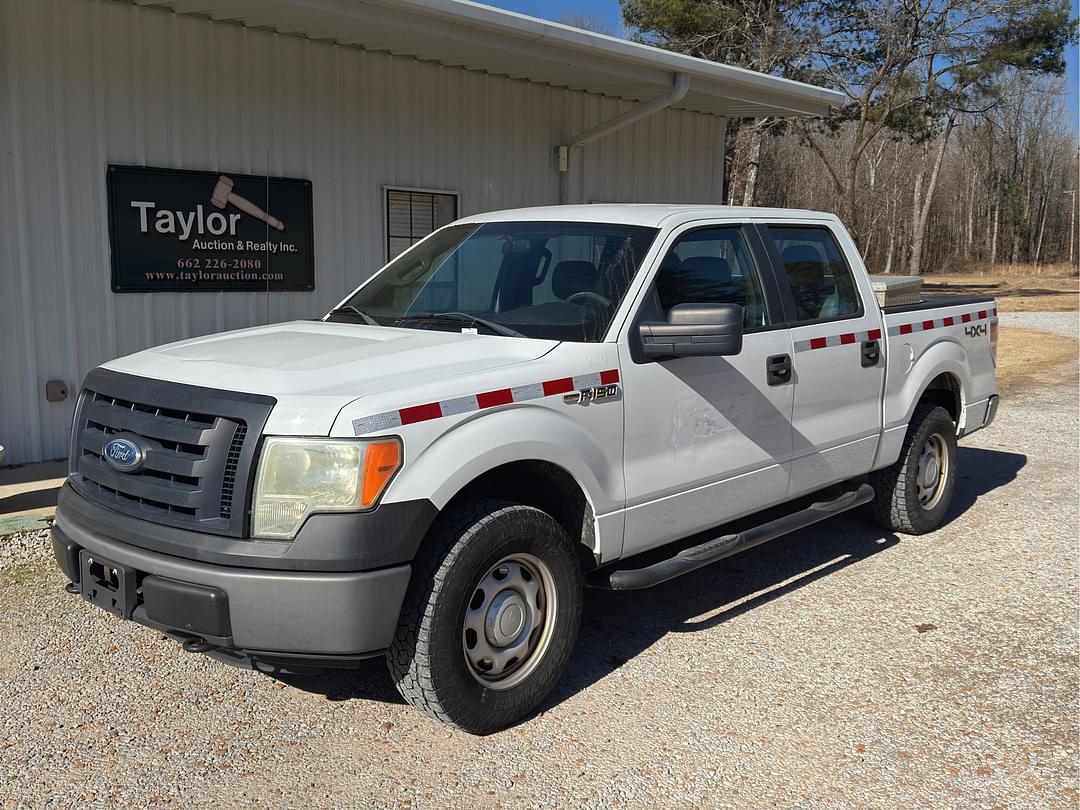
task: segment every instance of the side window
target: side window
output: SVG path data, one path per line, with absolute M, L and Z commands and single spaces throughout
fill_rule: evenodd
M 695 303 L 717 304 L 722 303 L 740 304 L 744 309 L 744 328 L 751 329 L 768 325 L 768 317 L 759 276 L 739 226 L 697 229 L 681 236 L 664 259 L 655 281 L 656 303 L 664 316 L 673 307 L 680 304 Z
M 767 230 L 777 253 L 781 259 L 795 305 L 795 320 L 799 322 L 833 320 L 861 315 L 862 307 L 852 273 L 831 232 L 824 227 L 793 227 L 769 226 Z

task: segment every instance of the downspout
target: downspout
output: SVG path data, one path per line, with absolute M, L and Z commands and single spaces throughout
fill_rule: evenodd
M 570 158 L 581 147 L 665 109 L 682 100 L 690 89 L 690 78 L 688 74 L 677 72 L 674 76 L 674 85 L 668 92 L 648 102 L 639 105 L 598 125 L 586 130 L 569 140 L 569 144 L 557 146 L 556 153 L 558 158 L 559 180 L 559 204 L 566 204 L 568 193 L 568 174 Z

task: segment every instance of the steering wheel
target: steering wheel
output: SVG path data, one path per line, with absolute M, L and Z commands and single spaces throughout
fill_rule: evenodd
M 568 303 L 573 302 L 577 299 L 587 299 L 599 303 L 606 308 L 611 308 L 612 302 L 608 298 L 598 293 L 591 291 L 580 291 L 570 295 L 565 299 Z

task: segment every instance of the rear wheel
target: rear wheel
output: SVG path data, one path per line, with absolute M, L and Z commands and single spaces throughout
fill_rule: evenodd
M 476 734 L 492 733 L 516 722 L 535 710 L 555 687 L 569 660 L 579 627 L 582 599 L 582 578 L 575 544 L 552 516 L 532 507 L 487 499 L 453 508 L 441 517 L 419 553 L 395 638 L 387 657 L 389 668 L 401 695 L 414 706 L 445 723 Z
M 949 412 L 940 406 L 924 403 L 916 407 L 906 435 L 898 461 L 890 467 L 871 474 L 870 481 L 876 492 L 872 507 L 876 519 L 883 527 L 909 534 L 922 534 L 935 530 L 943 523 L 955 489 L 957 449 L 956 429 Z

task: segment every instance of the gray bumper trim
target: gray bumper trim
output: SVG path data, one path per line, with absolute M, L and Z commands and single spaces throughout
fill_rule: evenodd
M 249 540 L 182 529 L 119 513 L 94 502 L 79 493 L 67 482 L 59 491 L 56 521 L 62 525 L 74 523 L 95 534 L 112 538 L 125 544 L 165 555 L 216 565 L 243 568 L 263 568 L 275 571 L 354 571 L 378 569 L 410 562 L 438 511 L 428 500 L 384 503 L 370 512 L 312 514 L 293 541 Z
M 995 420 L 1000 400 L 998 395 L 995 394 L 990 396 L 988 400 L 986 413 L 982 427 L 989 427 Z
M 95 533 L 67 520 L 59 527 L 74 543 L 108 560 L 141 572 L 220 589 L 227 594 L 234 643 L 237 648 L 279 652 L 287 654 L 357 655 L 387 648 L 392 640 L 412 567 L 408 565 L 363 572 L 341 573 L 271 571 L 211 565 L 144 550 Z

